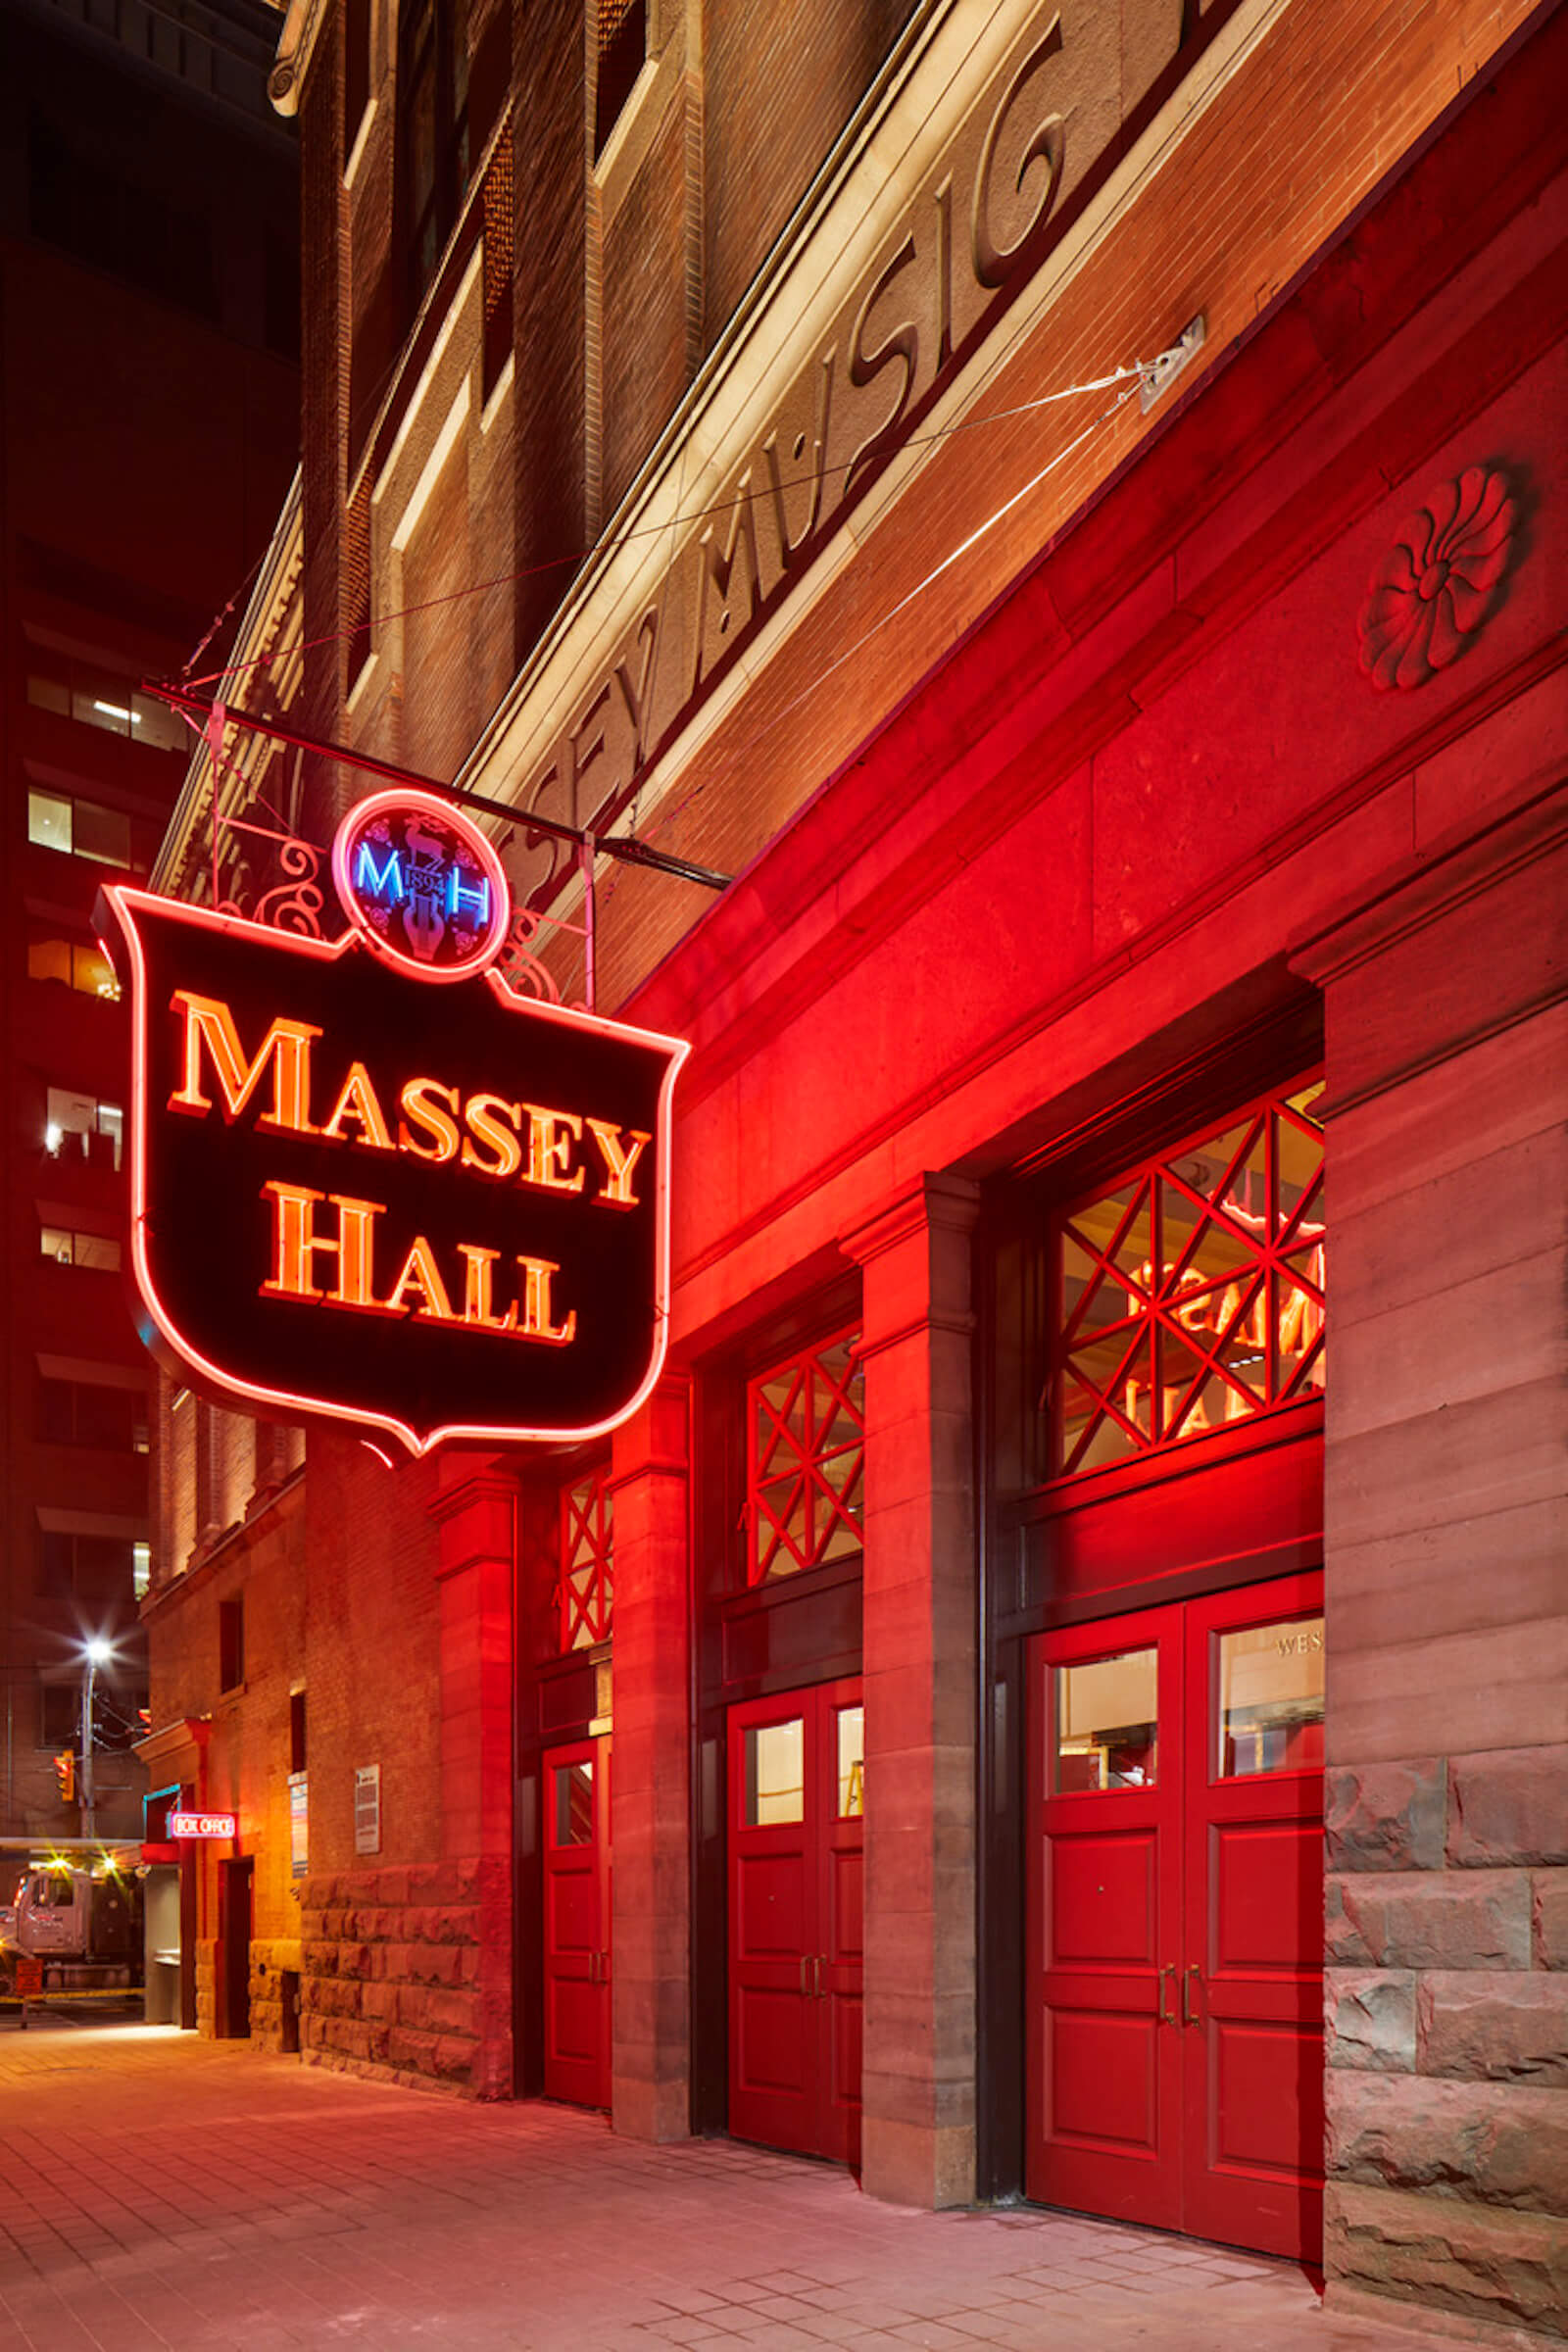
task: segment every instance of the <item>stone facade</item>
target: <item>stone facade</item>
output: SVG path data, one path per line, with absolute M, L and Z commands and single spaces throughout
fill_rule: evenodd
M 307 2063 L 474 2094 L 485 2089 L 486 2069 L 481 1952 L 494 1946 L 510 1896 L 504 1872 L 475 1861 L 323 1875 L 304 1882 L 299 1951 L 304 1973 L 301 2046 Z
M 1330 1137 L 1340 1259 L 1354 1287 L 1337 1292 L 1337 1391 L 1330 1389 L 1328 1481 L 1331 1668 L 1327 1787 L 1328 2263 L 1335 2292 L 1413 2297 L 1475 2327 L 1568 2332 L 1568 1983 L 1560 1929 L 1568 1893 L 1568 1540 L 1564 1210 L 1568 1174 L 1563 1007 L 1553 1004 L 1565 858 L 1560 793 L 1481 837 L 1457 832 L 1308 953 L 1344 1041 Z M 1472 1152 L 1465 1111 L 1507 1088 L 1508 1121 Z M 1441 985 L 1458 934 L 1478 959 L 1461 998 Z M 1506 1314 L 1506 1345 L 1489 1348 L 1480 1336 L 1489 1311 Z M 1384 1455 L 1377 1494 L 1364 1479 L 1369 1446 Z M 1396 1027 L 1387 1014 L 1396 1002 L 1422 1007 Z
M 249 1998 L 250 2039 L 258 2048 L 278 2052 L 301 2047 L 300 2018 L 304 1964 L 301 1938 L 252 1936 Z

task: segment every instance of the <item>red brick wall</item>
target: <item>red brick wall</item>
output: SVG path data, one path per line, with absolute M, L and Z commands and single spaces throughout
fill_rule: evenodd
M 436 1534 L 426 1514 L 434 1478 L 428 1463 L 390 1471 L 355 1441 L 324 1435 L 311 1441 L 307 1479 L 306 1542 L 310 1570 L 307 1657 L 310 1696 L 312 1870 L 374 1869 L 380 1863 L 435 1862 L 442 1857 Z M 382 1856 L 357 1858 L 353 1816 L 355 1768 L 381 1765 Z
M 514 444 L 517 564 L 535 565 L 567 560 L 519 585 L 514 644 L 518 658 L 534 642 L 572 579 L 571 562 L 586 544 L 584 355 L 586 260 L 584 196 L 586 74 L 582 11 L 578 0 L 540 0 L 528 11 L 525 80 L 519 92 L 516 133 L 516 270 L 514 313 L 517 351 Z
M 910 0 L 773 0 L 766 9 L 709 7 L 704 65 L 706 242 L 705 344 L 710 348 L 801 199 L 834 139 L 865 92 L 901 25 L 911 12 Z
M 607 516 L 614 509 L 683 391 L 686 378 L 684 264 L 686 137 L 683 110 L 670 109 L 605 233 L 603 258 L 602 510 Z

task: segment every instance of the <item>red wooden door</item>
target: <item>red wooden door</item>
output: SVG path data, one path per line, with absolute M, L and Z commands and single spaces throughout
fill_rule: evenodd
M 738 1705 L 729 1714 L 730 2129 L 737 2136 L 857 2163 L 859 2144 L 860 2074 L 863 1741 L 859 1685 L 844 1681 Z
M 543 1759 L 545 1830 L 544 1938 L 545 2043 L 544 2087 L 547 2096 L 598 2108 L 610 2106 L 610 1740 L 597 1738 L 547 1750 Z
M 1044 1637 L 1034 1644 L 1028 1965 L 1029 2152 L 1029 2196 L 1315 2261 L 1322 2241 L 1321 1905 L 1322 1579 L 1303 1576 Z
M 1030 1742 L 1033 1768 L 1027 2046 L 1030 2117 L 1028 2194 L 1040 2202 L 1087 2208 L 1119 2219 L 1175 2228 L 1181 2217 L 1180 2045 L 1170 2030 L 1181 1909 L 1181 1795 L 1177 1772 L 1182 1695 L 1180 1607 L 1046 1637 L 1035 1648 L 1037 1737 Z

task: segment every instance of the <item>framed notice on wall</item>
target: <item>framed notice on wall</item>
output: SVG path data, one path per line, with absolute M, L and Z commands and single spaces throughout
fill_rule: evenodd
M 381 1844 L 381 1799 L 379 1764 L 355 1768 L 355 1841 L 357 1854 L 373 1854 L 379 1852 Z
M 308 1778 L 304 1771 L 289 1775 L 289 1794 L 291 1852 L 291 1877 L 298 1878 L 306 1876 L 308 1871 Z

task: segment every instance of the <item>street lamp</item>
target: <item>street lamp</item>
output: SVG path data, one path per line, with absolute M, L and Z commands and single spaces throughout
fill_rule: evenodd
M 104 1637 L 89 1637 L 83 1644 L 83 1672 L 81 1692 L 79 1791 L 82 1833 L 88 1839 L 95 1836 L 93 1754 L 93 1702 L 96 1675 L 99 1667 L 108 1663 L 114 1656 L 114 1644 Z

